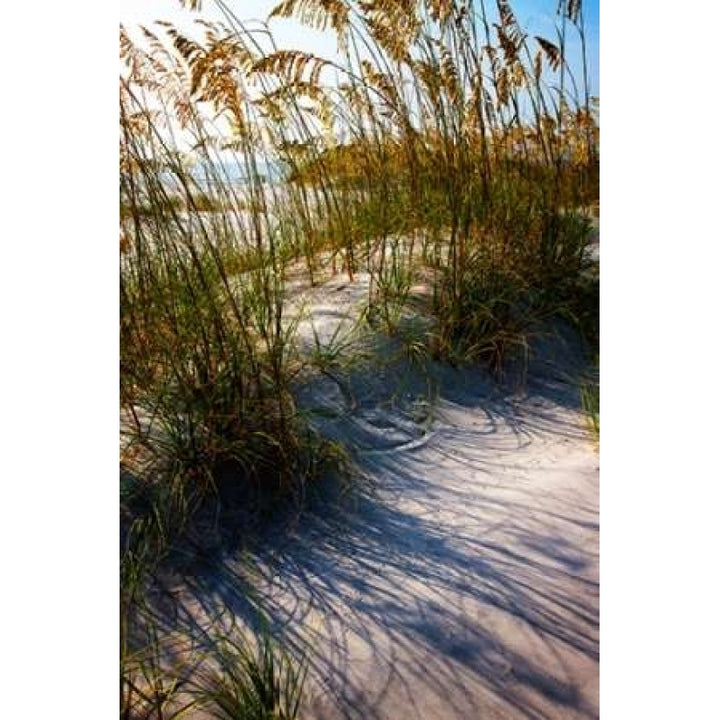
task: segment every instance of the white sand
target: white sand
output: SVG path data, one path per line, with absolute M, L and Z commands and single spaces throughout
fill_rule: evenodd
M 458 371 L 429 362 L 425 373 L 400 357 L 397 346 L 387 342 L 379 356 L 395 362 L 370 361 L 321 375 L 301 391 L 302 402 L 325 432 L 352 447 L 362 479 L 354 484 L 363 489 L 334 500 L 317 500 L 288 533 L 264 541 L 258 559 L 257 594 L 277 633 L 290 643 L 309 641 L 311 667 L 303 719 L 451 720 L 545 718 L 596 718 L 599 714 L 599 480 L 597 451 L 577 404 L 577 387 L 562 381 L 541 359 L 535 363 L 524 388 L 504 392 L 478 371 Z M 362 276 L 353 284 L 339 277 L 304 294 L 320 338 L 326 341 L 363 300 L 368 277 Z M 228 559 L 223 575 L 185 595 L 189 611 L 200 621 L 222 605 L 240 617 L 248 614 L 248 599 L 234 576 L 244 573 L 242 562 Z M 577 361 L 571 343 L 556 354 L 567 369 Z M 309 345 L 313 337 L 308 320 L 299 328 Z

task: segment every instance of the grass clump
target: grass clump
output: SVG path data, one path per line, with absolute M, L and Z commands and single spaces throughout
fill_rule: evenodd
M 195 177 L 176 160 L 177 150 L 163 134 L 162 119 L 147 120 L 151 113 L 129 82 L 121 86 L 121 206 L 128 209 L 121 221 L 126 244 L 121 255 L 121 400 L 125 486 L 123 508 L 128 526 L 128 544 L 144 535 L 145 550 L 132 549 L 133 557 L 156 555 L 183 531 L 197 510 L 208 502 L 240 510 L 246 518 L 272 507 L 274 503 L 302 496 L 304 485 L 322 473 L 333 452 L 313 432 L 296 409 L 290 385 L 297 368 L 293 342 L 295 324 L 284 317 L 283 240 L 273 222 L 272 199 L 265 196 L 263 178 L 252 175 L 232 209 L 219 214 L 207 213 L 206 203 L 198 205 Z M 210 205 L 228 201 L 235 191 L 223 184 L 220 166 L 207 150 L 203 165 L 216 175 L 212 187 L 225 198 L 211 198 Z M 168 199 L 185 193 L 183 213 Z M 235 160 L 252 166 L 253 155 L 239 153 Z M 252 199 L 254 212 L 244 209 Z
M 135 638 L 134 643 L 130 643 L 126 627 L 121 627 L 120 688 L 120 720 L 179 720 L 198 704 L 197 699 L 188 695 L 187 690 L 189 686 L 187 669 L 167 661 L 171 643 L 165 637 L 164 642 L 155 627 L 145 626 L 143 637 Z
M 313 70 L 313 96 L 323 111 L 324 130 L 296 152 L 289 180 L 294 192 L 318 193 L 320 200 L 307 227 L 316 234 L 309 247 L 325 246 L 342 256 L 349 274 L 364 268 L 373 279 L 368 300 L 370 317 L 394 332 L 416 278 L 425 278 L 432 286 L 434 314 L 438 324 L 433 351 L 448 358 L 483 359 L 499 367 L 512 348 L 525 350 L 537 325 L 573 310 L 591 235 L 583 209 L 598 202 L 598 102 L 589 96 L 586 76 L 580 90 L 572 77 L 563 51 L 572 28 L 584 44 L 582 3 L 559 4 L 559 41 L 532 37 L 523 30 L 508 1 L 493 3 L 334 3 L 318 5 L 310 15 L 304 2 L 284 2 L 274 11 L 321 27 L 332 26 L 346 50 L 343 64 L 332 64 L 344 81 L 332 89 L 317 82 L 329 61 L 272 53 L 261 64 L 288 92 L 307 93 L 307 81 L 300 69 Z
M 200 704 L 209 717 L 221 720 L 295 720 L 298 716 L 306 674 L 306 666 L 303 661 L 298 662 L 272 640 L 267 632 L 261 632 L 254 647 L 249 646 L 247 640 L 236 633 L 230 632 L 217 638 L 214 645 L 213 664 L 205 667 L 195 676 L 193 690 Z
M 190 714 L 221 720 L 295 720 L 298 716 L 307 670 L 304 657 L 296 658 L 271 637 L 266 627 L 256 634 L 241 631 L 234 623 L 229 629 L 212 629 L 200 643 L 183 631 L 161 633 L 151 613 L 144 611 L 125 617 L 121 629 L 120 689 L 120 720 L 177 720 Z
M 596 439 L 599 440 L 600 432 L 600 394 L 599 371 L 599 358 L 596 356 L 588 378 L 581 385 L 581 394 L 582 406 L 587 418 L 591 429 Z
M 600 405 L 599 388 L 598 384 L 588 383 L 582 386 L 582 400 L 583 408 L 587 415 L 592 429 L 596 438 L 599 438 L 600 432 Z

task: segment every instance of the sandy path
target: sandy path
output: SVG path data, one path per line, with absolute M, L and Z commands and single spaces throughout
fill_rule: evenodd
M 375 356 L 387 358 L 320 376 L 302 390 L 301 401 L 325 432 L 352 447 L 362 479 L 347 496 L 313 501 L 297 526 L 280 537 L 265 538 L 257 555 L 256 586 L 259 599 L 275 630 L 290 643 L 309 643 L 311 669 L 303 718 L 332 719 L 423 720 L 553 718 L 596 718 L 599 714 L 599 458 L 577 405 L 577 390 L 538 360 L 520 392 L 504 392 L 480 372 L 455 370 L 428 362 L 422 370 L 412 364 L 389 342 Z M 187 610 L 196 620 L 221 605 L 240 617 L 248 617 L 250 603 L 236 581 L 245 571 L 240 561 L 229 559 L 221 572 L 186 591 Z M 335 280 L 306 298 L 320 336 L 327 338 L 362 294 L 360 287 Z M 558 354 L 566 366 L 573 364 L 569 347 Z

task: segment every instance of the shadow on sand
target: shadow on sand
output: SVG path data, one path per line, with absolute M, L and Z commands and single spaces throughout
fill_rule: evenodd
M 326 486 L 309 498 L 301 515 L 289 515 L 248 546 L 227 548 L 221 556 L 200 561 L 182 577 L 175 576 L 164 601 L 158 596 L 157 615 L 169 624 L 201 633 L 222 614 L 257 628 L 261 613 L 274 635 L 308 659 L 312 681 L 307 700 L 307 717 L 316 718 L 535 718 L 593 718 L 598 716 L 599 602 L 598 565 L 598 467 L 580 414 L 577 384 L 567 380 L 581 364 L 571 347 L 562 365 L 539 352 L 524 382 L 510 391 L 477 371 L 451 369 L 428 362 L 422 372 L 401 356 L 381 367 L 366 365 L 344 375 L 327 373 L 302 390 L 303 403 L 323 432 L 351 448 L 359 479 L 347 493 Z

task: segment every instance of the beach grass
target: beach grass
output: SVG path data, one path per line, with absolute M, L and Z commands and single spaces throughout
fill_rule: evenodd
M 455 364 L 481 363 L 501 374 L 509 361 L 528 357 L 535 336 L 561 318 L 575 324 L 593 357 L 599 342 L 597 262 L 591 259 L 591 211 L 599 202 L 599 103 L 570 74 L 563 44 L 527 34 L 506 0 L 493 3 L 424 0 L 419 3 L 284 0 L 272 12 L 336 34 L 341 52 L 333 59 L 276 47 L 268 28 L 250 29 L 225 7 L 226 23 L 204 23 L 201 41 L 166 23 L 143 29 L 140 43 L 121 28 L 121 54 L 126 67 L 120 82 L 120 258 L 122 587 L 124 608 L 132 615 L 157 566 L 188 538 L 197 546 L 221 546 L 225 531 L 217 518 L 233 517 L 233 533 L 267 523 L 275 507 L 301 506 L 308 485 L 346 465 L 347 454 L 317 432 L 296 404 L 295 381 L 304 370 L 328 371 L 347 343 L 339 334 L 303 355 L 297 340 L 299 316 L 289 311 L 287 275 L 301 271 L 313 286 L 327 273 L 371 277 L 361 318 L 375 329 L 401 338 L 409 358 L 421 365 L 428 356 Z M 297 715 L 302 673 L 261 639 L 258 656 L 226 637 L 217 639 L 215 671 L 196 675 L 195 697 L 215 704 L 212 717 L 279 717 Z M 181 685 L 165 682 L 156 662 L 124 662 L 123 677 L 142 674 L 144 692 L 130 679 L 123 685 L 125 717 L 133 717 L 132 703 L 142 704 L 148 717 L 172 717 L 166 705 Z M 560 19 L 584 41 L 581 2 L 560 3 Z M 599 386 L 586 384 L 581 400 L 599 436 Z M 408 331 L 407 315 L 423 316 L 422 332 Z M 267 166 L 282 168 L 279 178 L 268 181 Z M 281 713 L 276 682 L 286 683 Z M 147 646 L 159 654 L 156 637 Z

